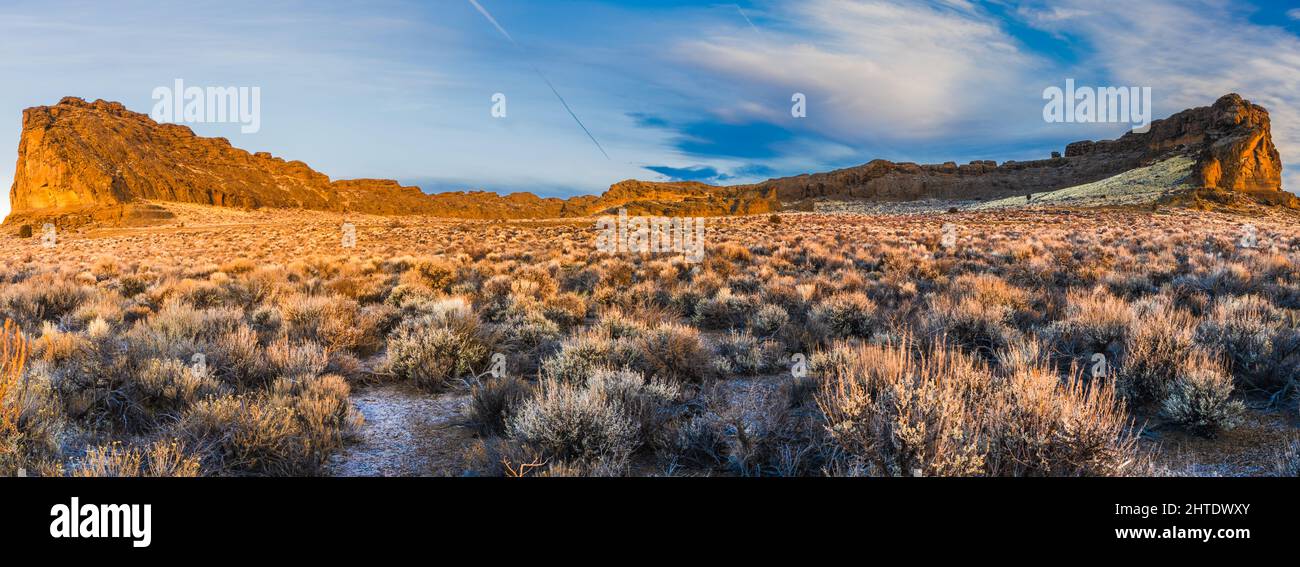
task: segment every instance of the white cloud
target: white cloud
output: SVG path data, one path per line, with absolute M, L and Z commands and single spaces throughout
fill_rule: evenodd
M 965 2 L 940 1 L 935 3 L 832 0 L 813 0 L 785 5 L 785 10 L 768 19 L 790 27 L 756 34 L 742 28 L 703 34 L 705 38 L 684 40 L 676 46 L 679 59 L 698 65 L 770 101 L 787 101 L 794 92 L 809 96 L 808 121 L 819 131 L 845 141 L 932 139 L 968 128 L 970 124 L 1004 120 L 1013 101 L 1038 96 L 1026 88 L 1032 71 L 1042 63 L 1021 51 L 996 20 Z M 789 119 L 788 107 L 765 105 L 762 110 L 745 110 L 750 101 L 731 101 L 718 114 L 745 115 L 758 119 Z
M 1021 6 L 1017 11 L 1020 16 L 1025 19 L 1040 24 L 1047 24 L 1057 22 L 1062 22 L 1091 15 L 1091 11 L 1080 9 L 1075 9 L 1063 8 L 1058 6 L 1052 7 L 1040 8 L 1029 6 Z
M 1300 8 L 1296 8 L 1288 11 L 1286 15 L 1292 19 L 1300 20 Z
M 1270 110 L 1275 141 L 1288 167 L 1284 186 L 1292 192 L 1300 189 L 1300 108 L 1300 39 L 1280 28 L 1253 24 L 1230 4 L 1219 0 L 1168 0 L 1118 4 L 1075 0 L 1054 3 L 1056 9 L 1091 12 L 1056 24 L 1040 18 L 1029 22 L 1051 31 L 1065 31 L 1083 37 L 1094 49 L 1086 63 L 1120 85 L 1154 87 L 1156 116 L 1164 116 L 1186 108 L 1208 105 L 1223 95 L 1233 91 Z
M 984 140 L 991 145 L 1041 138 L 1047 130 L 1039 117 L 1041 90 L 1073 76 L 1081 81 L 1154 87 L 1157 118 L 1205 104 L 1234 91 L 1271 110 L 1275 138 L 1288 167 L 1286 187 L 1300 189 L 1300 39 L 1280 27 L 1252 24 L 1233 3 L 1222 0 L 1153 0 L 1136 4 L 1072 0 L 1047 3 L 1036 0 L 1015 4 L 1009 12 L 1030 25 L 1049 32 L 1078 51 L 1078 62 L 1050 62 L 1022 49 L 1000 19 L 966 2 L 941 0 L 927 2 L 812 0 L 784 5 L 769 16 L 762 34 L 739 28 L 698 33 L 677 45 L 678 56 L 731 82 L 721 92 L 747 92 L 745 99 L 720 100 L 715 115 L 726 120 L 754 119 L 781 123 L 788 108 L 773 104 L 801 91 L 809 95 L 808 126 L 847 143 L 886 149 L 920 141 Z M 1116 131 L 1078 126 L 1078 138 L 1116 136 Z
M 186 16 L 163 29 L 139 25 L 148 1 L 79 17 L 13 17 L 43 12 L 36 0 L 11 0 L 0 22 L 0 71 L 31 78 L 0 94 L 0 188 L 7 189 L 18 139 L 17 110 L 71 94 L 120 100 L 145 111 L 151 87 L 175 77 L 259 83 L 280 94 L 274 121 L 257 139 L 235 144 L 307 161 L 332 175 L 475 179 L 501 186 L 560 186 L 596 192 L 615 179 L 641 175 L 643 165 L 743 167 L 748 159 L 687 155 L 675 128 L 648 129 L 624 119 L 629 110 L 658 115 L 677 125 L 695 121 L 764 122 L 830 137 L 798 136 L 780 143 L 776 158 L 759 160 L 784 172 L 807 171 L 872 157 L 925 161 L 959 158 L 1029 159 L 1050 149 L 1039 144 L 1118 135 L 1120 128 L 1050 125 L 1041 120 L 1042 88 L 1062 85 L 1065 78 L 1155 87 L 1158 116 L 1205 104 L 1233 90 L 1272 110 L 1276 140 L 1290 163 L 1288 188 L 1300 188 L 1300 110 L 1300 39 L 1279 27 L 1256 26 L 1229 0 L 1153 0 L 1137 3 L 1023 0 L 826 0 L 772 1 L 745 8 L 757 31 L 731 6 L 681 8 L 650 17 L 644 10 L 602 12 L 578 33 L 568 27 L 552 38 L 552 27 L 506 24 L 551 55 L 538 60 L 615 159 L 604 160 L 526 65 L 507 47 L 471 5 L 427 19 L 406 10 L 353 29 L 354 12 L 296 25 L 297 15 L 261 12 L 228 30 L 213 30 Z M 1064 47 L 1077 50 L 1078 62 L 1063 63 L 1028 51 L 989 6 L 1056 35 Z M 510 128 L 486 119 L 485 93 L 510 91 Z M 353 131 L 383 132 L 387 141 L 360 149 L 346 134 Z M 808 119 L 796 121 L 789 114 L 793 92 L 808 94 Z M 86 43 L 108 47 L 95 52 L 79 48 Z

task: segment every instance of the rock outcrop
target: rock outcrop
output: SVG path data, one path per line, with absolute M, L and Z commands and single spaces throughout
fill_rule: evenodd
M 1150 161 L 1170 152 L 1185 152 L 1197 158 L 1193 183 L 1203 188 L 1231 191 L 1259 192 L 1281 190 L 1282 166 L 1280 155 L 1272 139 L 1269 113 L 1263 107 L 1253 104 L 1236 94 L 1228 94 L 1210 106 L 1186 110 L 1163 120 L 1154 121 L 1148 133 L 1130 133 L 1117 140 L 1100 142 L 1078 142 L 1067 147 L 1066 156 L 1089 159 L 1098 157 L 1111 158 L 1115 156 Z
M 940 165 L 922 165 L 878 160 L 859 166 L 830 172 L 771 180 L 751 187 L 776 189 L 778 200 L 787 204 L 808 199 L 869 199 L 893 201 L 924 199 L 987 199 L 1011 197 L 1056 190 L 1098 181 L 1180 153 L 1197 157 L 1197 179 L 1189 181 L 1202 187 L 1233 191 L 1280 191 L 1282 163 L 1272 140 L 1268 112 L 1232 93 L 1219 99 L 1213 106 L 1189 109 L 1153 123 L 1147 133 L 1129 133 L 1114 141 L 1087 141 L 1068 144 L 1064 156 L 1049 159 L 998 164 L 989 160 L 960 165 L 951 162 Z
M 624 207 L 633 215 L 710 216 L 766 213 L 820 199 L 861 199 L 903 201 L 929 198 L 983 200 L 1040 193 L 1098 181 L 1178 154 L 1196 158 L 1192 184 L 1207 189 L 1254 193 L 1280 191 L 1282 163 L 1271 137 L 1268 111 L 1231 93 L 1209 107 L 1190 109 L 1153 123 L 1148 133 L 1129 133 L 1116 140 L 1075 142 L 1050 159 L 1021 162 L 921 165 L 877 160 L 852 168 L 729 187 L 683 182 L 658 183 L 631 180 L 619 182 L 599 197 L 543 198 L 527 193 L 454 192 L 430 195 L 390 180 L 365 179 L 336 181 L 300 162 L 235 148 L 224 138 L 202 138 L 183 125 L 161 124 L 118 103 L 66 98 L 55 106 L 26 109 L 7 225 L 57 220 L 62 224 L 135 224 L 162 221 L 170 213 L 153 202 L 177 202 L 240 208 L 291 208 L 390 215 L 414 214 L 477 219 L 507 219 L 575 217 L 612 213 Z
M 627 180 L 615 184 L 601 197 L 591 204 L 589 210 L 600 214 L 616 212 L 620 208 L 626 208 L 631 215 L 650 215 L 673 216 L 682 215 L 699 216 L 748 215 L 773 212 L 780 209 L 775 190 L 769 188 L 733 187 L 718 187 L 696 182 L 676 182 L 662 183 Z
M 1263 107 L 1249 103 L 1234 94 L 1219 100 L 1211 109 L 1211 125 L 1205 134 L 1208 142 L 1200 158 L 1199 167 L 1203 186 L 1234 191 L 1281 191 L 1282 165 L 1279 152 L 1273 142 L 1269 114 Z
M 458 192 L 427 195 L 417 187 L 405 187 L 394 181 L 366 179 L 334 181 L 299 161 L 287 161 L 264 152 L 252 153 L 234 147 L 224 138 L 201 138 L 185 126 L 155 123 L 148 115 L 132 112 L 119 103 L 66 98 L 56 105 L 25 110 L 17 165 L 10 195 L 12 211 L 5 224 L 57 221 L 62 225 L 148 223 L 168 216 L 148 202 L 176 202 L 239 208 L 290 208 L 389 215 L 417 214 L 480 219 L 512 219 L 586 216 L 625 207 L 634 214 L 650 212 L 668 215 L 724 215 L 747 211 L 762 212 L 776 208 L 775 198 L 763 202 L 758 191 L 681 184 L 650 189 L 635 182 L 619 184 L 603 197 L 583 196 L 566 200 L 519 193 L 503 196 L 486 192 Z

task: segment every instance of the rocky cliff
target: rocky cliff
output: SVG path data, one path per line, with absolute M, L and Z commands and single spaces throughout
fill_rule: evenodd
M 1182 152 L 1197 158 L 1193 183 L 1199 187 L 1230 191 L 1281 191 L 1282 167 L 1280 155 L 1272 140 L 1270 118 L 1267 110 L 1246 100 L 1235 93 L 1221 98 L 1211 106 L 1186 110 L 1163 120 L 1154 121 L 1149 132 L 1142 134 L 1130 133 L 1115 141 L 1091 142 L 1078 142 L 1067 147 L 1066 158 L 1090 160 L 1118 156 L 1150 161 L 1170 152 Z
M 1232 191 L 1280 191 L 1282 163 L 1272 140 L 1268 111 L 1231 93 L 1210 106 L 1187 110 L 1154 122 L 1146 133 L 1129 133 L 1117 140 L 1069 144 L 1064 155 L 1042 160 L 998 164 L 989 160 L 965 164 L 922 165 L 878 160 L 859 166 L 831 172 L 771 180 L 752 187 L 776 190 L 779 201 L 788 204 L 807 199 L 867 199 L 901 201 L 929 198 L 946 199 L 992 199 L 1050 191 L 1098 181 L 1174 155 L 1192 155 L 1197 159 L 1195 179 L 1188 181 L 1201 187 Z
M 12 213 L 5 224 L 57 221 L 64 226 L 92 223 L 125 224 L 156 221 L 167 216 L 166 211 L 147 202 L 176 202 L 240 208 L 291 208 L 390 215 L 419 214 L 460 218 L 503 219 L 587 216 L 626 207 L 634 214 L 721 215 L 772 210 L 777 203 L 762 190 L 716 188 L 695 184 L 673 184 L 651 187 L 633 182 L 620 183 L 603 197 L 583 196 L 565 200 L 520 193 L 503 196 L 485 192 L 425 194 L 417 187 L 404 187 L 394 181 L 369 179 L 334 181 L 299 161 L 289 161 L 264 153 L 252 153 L 233 147 L 226 139 L 197 137 L 187 126 L 155 123 L 148 115 L 132 112 L 119 103 L 66 98 L 55 106 L 26 109 L 11 197 Z
M 1209 107 L 1190 109 L 1153 123 L 1148 133 L 1130 133 L 1116 140 L 1074 143 L 1050 159 L 1022 162 L 922 165 L 878 160 L 852 168 L 729 187 L 680 182 L 658 183 L 629 180 L 615 184 L 602 196 L 581 196 L 565 200 L 518 193 L 504 196 L 483 192 L 429 194 L 390 180 L 333 180 L 300 162 L 234 148 L 225 138 L 201 138 L 184 126 L 158 123 L 117 103 L 66 98 L 55 106 L 26 109 L 7 225 L 55 220 L 63 225 L 149 223 L 165 219 L 169 213 L 155 202 L 177 202 L 240 208 L 293 208 L 388 215 L 416 214 L 479 219 L 579 217 L 609 213 L 625 207 L 632 215 L 707 216 L 765 213 L 817 199 L 864 199 L 898 201 L 921 199 L 991 199 L 1045 192 L 1097 181 L 1176 155 L 1193 156 L 1196 161 L 1192 183 L 1203 188 L 1241 192 L 1280 192 L 1282 163 L 1271 137 L 1268 111 L 1231 93 Z

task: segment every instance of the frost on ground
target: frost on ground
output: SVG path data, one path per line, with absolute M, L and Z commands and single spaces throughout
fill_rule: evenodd
M 953 211 L 984 211 L 1029 208 L 1044 206 L 1096 207 L 1145 205 L 1157 202 L 1162 198 L 1184 188 L 1196 162 L 1190 156 L 1176 156 L 1148 166 L 1132 170 L 1097 182 L 1031 195 L 1028 199 L 1023 196 L 1010 197 L 991 201 L 930 199 L 902 202 L 874 201 L 830 201 L 815 203 L 815 212 L 824 214 L 847 213 L 882 215 L 914 215 L 941 214 Z
M 945 213 L 951 209 L 966 210 L 972 209 L 983 202 L 974 200 L 959 200 L 926 199 L 922 200 L 902 202 L 872 201 L 831 201 L 814 203 L 815 213 L 826 214 L 844 213 L 859 214 L 888 215 L 908 215 Z
M 1149 429 L 1146 441 L 1155 449 L 1157 474 L 1176 476 L 1204 476 L 1229 477 L 1269 476 L 1275 473 L 1279 456 L 1295 438 L 1296 418 L 1285 410 L 1262 408 L 1245 413 L 1241 424 L 1212 438 L 1190 435 L 1173 427 L 1154 427 Z
M 981 203 L 968 207 L 974 210 L 1001 209 L 1040 205 L 1096 206 L 1117 205 L 1137 205 L 1155 202 L 1184 183 L 1192 173 L 1195 160 L 1188 156 L 1176 156 L 1145 167 L 1136 169 L 1096 182 L 1035 195 L 1030 198 L 1016 197 Z
M 431 396 L 405 384 L 390 384 L 358 390 L 353 396 L 353 403 L 364 414 L 365 420 L 356 442 L 349 444 L 331 457 L 326 466 L 326 473 L 331 476 L 357 477 L 372 476 L 388 477 L 399 476 L 455 476 L 464 472 L 460 464 L 465 449 L 473 438 L 473 431 L 461 424 L 468 396 L 457 391 Z
M 867 215 L 799 213 L 708 220 L 708 259 L 695 265 L 673 256 L 606 255 L 592 247 L 594 221 L 475 222 L 298 212 L 279 217 L 253 212 L 178 209 L 172 226 L 60 232 L 56 249 L 35 239 L 0 235 L 0 320 L 12 319 L 30 348 L 30 365 L 8 383 L 26 385 L 19 444 L 0 442 L 0 477 L 23 467 L 34 475 L 194 474 L 236 476 L 513 474 L 526 464 L 530 475 L 652 475 L 1003 474 L 1145 474 L 1146 448 L 1168 474 L 1266 474 L 1281 445 L 1299 431 L 1294 397 L 1300 355 L 1300 218 L 1290 209 L 1257 207 L 1248 214 L 1183 208 L 1035 206 L 981 211 Z M 877 380 L 880 368 L 908 368 L 951 368 L 973 385 L 1017 375 L 1053 395 L 1051 404 L 1027 408 L 1004 386 L 989 404 L 968 403 L 935 372 L 922 385 L 894 384 L 917 399 L 945 394 L 933 411 L 900 417 L 989 439 L 1039 431 L 1015 448 L 1047 443 L 1030 469 L 997 468 L 992 442 L 970 446 L 988 458 L 984 469 L 947 469 L 949 461 L 907 463 L 874 448 L 903 439 L 884 427 L 870 437 L 831 437 L 828 429 L 852 420 L 868 401 L 853 395 L 811 396 L 826 379 Z M 498 389 L 500 424 L 514 423 L 522 403 L 534 403 L 528 417 L 559 436 L 522 438 L 515 429 L 484 431 L 462 425 L 471 401 L 460 379 L 486 370 L 492 352 L 506 353 L 523 383 Z M 1102 352 L 1114 369 L 1152 369 L 1122 409 L 1081 397 L 1069 369 Z M 1136 448 L 1123 426 L 1102 428 L 1097 442 L 1068 435 L 1079 412 L 1151 431 Z M 591 375 L 625 368 L 639 374 L 619 384 L 645 402 L 633 415 L 611 391 L 588 388 Z M 817 353 L 840 365 L 791 381 L 793 355 Z M 183 465 L 159 472 L 139 470 L 141 454 L 176 454 Z M 1083 469 L 1053 457 L 1093 450 L 1106 469 Z M 557 395 L 540 388 L 544 366 L 567 376 Z M 344 221 L 356 226 L 355 248 L 340 245 Z M 195 372 L 189 361 L 206 352 L 208 372 Z M 1170 399 L 1182 410 L 1162 418 Z M 1206 400 L 1189 414 L 1193 394 Z M 356 411 L 368 422 L 354 432 Z M 1244 420 L 1228 410 L 1245 404 Z M 673 388 L 641 388 L 659 381 Z

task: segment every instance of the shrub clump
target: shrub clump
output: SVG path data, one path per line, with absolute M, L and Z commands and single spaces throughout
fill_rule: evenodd
M 199 459 L 187 453 L 184 448 L 178 441 L 158 440 L 145 447 L 124 447 L 119 443 L 88 449 L 85 455 L 72 472 L 72 476 L 83 477 L 198 477 L 201 470 Z
M 681 396 L 679 386 L 665 382 L 647 379 L 640 373 L 630 370 L 597 369 L 588 376 L 584 385 L 545 379 L 531 397 L 525 400 L 509 421 L 507 429 L 512 438 L 550 465 L 550 474 L 622 474 L 626 469 L 628 460 L 656 431 L 665 418 L 665 410 Z
M 530 386 L 523 380 L 513 376 L 507 375 L 498 377 L 489 377 L 476 383 L 471 387 L 470 400 L 467 416 L 470 422 L 476 425 L 482 434 L 500 434 L 506 430 L 510 418 L 531 392 Z
M 701 383 L 711 376 L 710 367 L 710 356 L 697 330 L 692 327 L 674 324 L 665 324 L 650 330 L 634 341 L 636 356 L 635 367 L 646 375 L 656 379 L 677 383 Z
M 770 338 L 776 336 L 790 321 L 790 317 L 786 310 L 779 305 L 771 304 L 764 304 L 750 317 L 750 328 L 755 335 L 764 338 Z
M 296 383 L 283 380 L 277 382 L 269 393 L 211 398 L 197 403 L 178 426 L 185 444 L 199 454 L 205 474 L 295 476 L 316 474 L 328 456 L 359 428 L 363 420 L 350 404 L 347 382 L 339 376 L 328 375 Z
M 60 448 L 60 435 L 63 429 L 63 415 L 55 392 L 51 389 L 48 377 L 27 367 L 27 339 L 11 321 L 7 321 L 0 333 L 0 476 L 13 476 L 21 468 L 36 469 L 52 462 L 57 458 Z
M 1135 323 L 1135 317 L 1127 302 L 1106 293 L 1073 293 L 1068 297 L 1065 317 L 1049 326 L 1045 333 L 1049 341 L 1067 364 L 1081 360 L 1088 360 L 1093 354 L 1102 353 L 1114 361 Z
M 738 373 L 753 376 L 767 372 L 773 369 L 784 348 L 774 341 L 758 339 L 747 333 L 733 331 L 717 343 L 717 358 L 714 363 L 715 368 L 722 374 Z
M 12 321 L 6 320 L 0 334 L 0 437 L 16 434 L 19 411 L 17 404 L 11 403 L 10 398 L 17 395 L 19 382 L 24 373 L 27 357 L 27 342 L 25 337 Z
M 1241 401 L 1230 399 L 1233 389 L 1233 379 L 1218 362 L 1199 352 L 1184 362 L 1177 380 L 1173 382 L 1162 405 L 1162 415 L 1196 434 L 1214 438 L 1219 431 L 1232 429 L 1238 424 L 1245 409 Z
M 1121 390 L 1135 404 L 1147 404 L 1158 403 L 1166 398 L 1184 363 L 1195 347 L 1195 342 L 1192 334 L 1193 320 L 1189 314 L 1166 305 L 1162 305 L 1149 310 L 1134 322 L 1126 339 L 1119 377 Z
M 1288 443 L 1283 449 L 1278 452 L 1275 468 L 1275 475 L 1281 477 L 1293 478 L 1300 477 L 1300 439 L 1296 439 Z
M 870 474 L 916 476 L 1059 476 L 1114 475 L 1123 473 L 1137 455 L 1136 440 L 1128 431 L 1126 414 L 1112 387 L 1104 383 L 1087 385 L 1077 379 L 1062 384 L 1053 371 L 1043 368 L 1021 369 L 1009 375 L 996 376 L 979 360 L 938 345 L 922 351 L 905 346 L 840 345 L 813 365 L 824 373 L 824 383 L 816 399 L 826 418 L 831 436 L 854 461 L 852 467 Z
M 570 292 L 564 292 L 546 299 L 543 303 L 545 316 L 565 329 L 569 329 L 577 326 L 584 322 L 587 316 L 588 308 L 587 301 L 580 295 Z
M 712 297 L 699 300 L 694 306 L 693 322 L 700 327 L 706 329 L 729 329 L 742 327 L 756 308 L 754 299 L 748 296 L 734 294 L 726 288 L 720 290 Z
M 205 371 L 199 370 L 178 360 L 151 359 L 145 362 L 135 381 L 138 392 L 139 406 L 151 422 L 157 423 L 167 418 L 177 418 L 192 406 L 202 400 L 223 393 L 225 389 L 222 384 Z
M 596 370 L 602 368 L 625 368 L 634 365 L 640 356 L 631 339 L 625 338 L 613 339 L 598 331 L 588 331 L 571 336 L 562 343 L 559 352 L 543 361 L 541 367 L 541 377 L 561 382 L 581 385 L 585 384 L 587 377 Z
M 638 427 L 621 405 L 603 396 L 602 392 L 583 386 L 545 379 L 534 397 L 526 401 L 511 421 L 510 430 L 516 440 L 557 462 L 574 462 L 586 464 L 606 463 L 623 464 L 638 446 Z
M 835 294 L 812 309 L 810 318 L 814 324 L 819 324 L 828 330 L 830 337 L 834 339 L 857 338 L 869 338 L 875 328 L 877 307 L 875 303 L 862 292 Z
M 936 344 L 941 342 L 959 347 L 991 360 L 996 353 L 1004 350 L 1017 338 L 1015 330 L 1009 325 L 1013 313 L 1005 306 L 986 304 L 972 298 L 955 299 L 941 294 L 932 299 L 930 310 L 922 317 L 921 326 L 929 341 Z
M 1230 369 L 1235 377 L 1253 385 L 1269 386 L 1278 379 L 1283 360 L 1300 346 L 1289 335 L 1285 334 L 1282 316 L 1268 301 L 1259 296 L 1223 297 L 1214 306 L 1209 316 L 1200 323 L 1196 330 L 1196 337 L 1200 343 L 1224 353 L 1229 357 Z
M 386 371 L 402 380 L 409 380 L 422 389 L 436 391 L 446 386 L 451 380 L 473 374 L 476 369 L 484 366 L 491 355 L 493 341 L 486 330 L 473 317 L 450 315 L 444 317 L 426 316 L 404 322 L 388 340 Z

